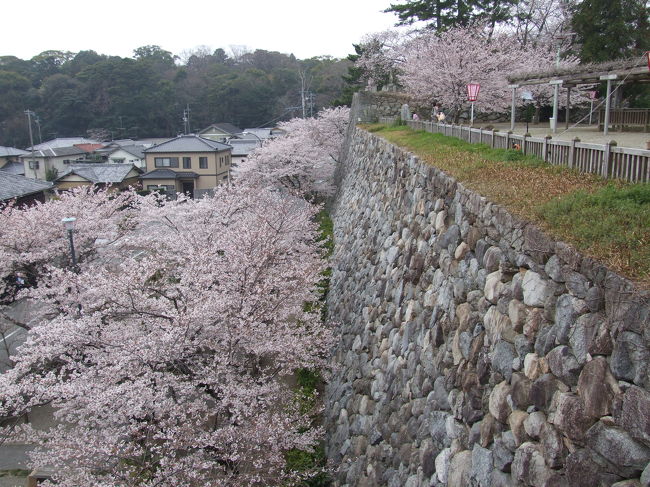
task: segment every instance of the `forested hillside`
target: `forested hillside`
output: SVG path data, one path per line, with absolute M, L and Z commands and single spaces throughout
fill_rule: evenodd
M 349 61 L 323 57 L 300 60 L 291 55 L 261 50 L 226 53 L 222 48 L 211 53 L 205 48 L 198 48 L 179 57 L 156 46 L 144 46 L 135 50 L 133 58 L 101 55 L 93 51 L 70 52 L 46 51 L 26 61 L 13 56 L 0 56 L 0 145 L 24 147 L 30 143 L 25 109 L 35 111 L 38 121 L 34 128 L 34 143 L 56 137 L 91 134 L 105 139 L 131 137 L 156 137 L 173 136 L 184 130 L 184 112 L 189 105 L 190 131 L 197 131 L 214 122 L 229 122 L 241 127 L 254 127 L 301 115 L 304 103 L 307 116 L 328 105 L 341 93 L 343 76 L 350 65 Z

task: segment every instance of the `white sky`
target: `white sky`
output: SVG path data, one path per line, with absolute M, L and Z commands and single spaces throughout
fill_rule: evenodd
M 93 50 L 101 54 L 131 57 L 135 48 L 145 45 L 158 45 L 176 55 L 198 46 L 205 45 L 212 50 L 221 47 L 228 52 L 231 45 L 246 46 L 249 50 L 262 49 L 294 54 L 299 59 L 323 55 L 342 58 L 353 52 L 352 43 L 358 43 L 364 34 L 385 30 L 392 27 L 398 19 L 394 14 L 381 12 L 390 5 L 391 0 L 252 0 L 227 1 L 223 0 L 201 1 L 110 0 L 103 2 L 88 0 L 2 0 L 2 40 L 0 44 L 0 55 L 12 55 L 26 60 L 45 50 L 61 50 L 68 51 Z

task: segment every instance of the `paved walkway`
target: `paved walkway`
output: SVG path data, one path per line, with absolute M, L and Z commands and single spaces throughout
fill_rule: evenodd
M 568 131 L 565 130 L 563 121 L 557 128 L 557 134 L 552 134 L 548 122 L 537 124 L 528 124 L 528 132 L 534 137 L 543 137 L 550 134 L 554 139 L 565 140 L 571 140 L 577 137 L 583 142 L 603 144 L 613 140 L 616 141 L 619 147 L 625 147 L 641 149 L 646 149 L 647 142 L 650 141 L 650 133 L 636 132 L 626 132 L 610 131 L 606 137 L 603 132 L 598 130 L 597 125 L 588 126 L 586 125 L 581 125 L 577 127 L 570 127 Z M 520 135 L 526 133 L 526 123 L 516 123 L 514 133 Z M 510 130 L 510 123 L 497 123 L 493 126 L 503 132 Z M 481 126 L 475 123 L 475 127 Z

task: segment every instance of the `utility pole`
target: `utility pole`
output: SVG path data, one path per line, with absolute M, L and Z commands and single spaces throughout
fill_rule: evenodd
M 183 114 L 184 131 L 185 135 L 189 134 L 190 130 L 190 111 L 189 104 L 186 105 L 188 106 L 184 109 Z
M 314 99 L 315 95 L 314 93 L 310 91 L 308 94 L 309 105 L 309 109 L 310 117 L 312 117 L 313 119 L 314 113 Z
M 37 125 L 38 129 L 38 132 L 39 144 L 42 143 L 41 128 L 40 122 L 40 118 L 36 115 L 34 120 Z
M 306 98 L 310 83 L 308 82 L 306 72 L 299 68 L 299 75 L 301 83 L 301 96 L 302 118 L 306 118 L 307 112 L 307 102 Z
M 30 165 L 34 172 L 34 178 L 37 179 L 37 174 L 34 162 L 34 152 L 33 135 L 31 121 L 31 116 L 36 114 L 32 111 L 28 109 L 23 112 L 27 115 L 28 120 L 29 132 L 30 141 L 31 157 L 31 161 Z

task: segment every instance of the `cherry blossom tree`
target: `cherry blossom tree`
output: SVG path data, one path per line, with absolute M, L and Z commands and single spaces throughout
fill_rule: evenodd
M 31 329 L 13 368 L 0 376 L 0 415 L 10 422 L 4 433 L 40 446 L 33 455 L 34 466 L 55 466 L 57 485 L 68 487 L 81 485 L 170 487 L 207 485 L 244 486 L 286 485 L 292 474 L 285 469 L 284 453 L 291 448 L 310 449 L 320 432 L 317 428 L 307 428 L 309 418 L 293 399 L 287 380 L 297 367 L 322 367 L 331 334 L 320 319 L 318 309 L 304 304 L 317 300 L 316 285 L 323 267 L 313 216 L 318 209 L 300 198 L 250 185 L 216 189 L 215 196 L 196 201 L 180 197 L 172 202 L 129 196 L 129 205 L 113 216 L 117 226 L 107 225 L 107 235 L 129 228 L 119 239 L 112 238 L 93 258 L 81 259 L 78 271 L 46 262 L 37 286 L 22 292 L 57 309 L 58 316 Z M 52 404 L 59 425 L 43 432 L 11 422 L 36 406 Z
M 454 28 L 442 34 L 431 32 L 423 33 L 411 42 L 404 46 L 405 61 L 402 67 L 403 74 L 400 80 L 406 90 L 420 102 L 428 105 L 439 104 L 444 112 L 452 115 L 456 121 L 464 108 L 468 106 L 466 85 L 470 83 L 479 83 L 481 87 L 480 96 L 475 105 L 476 109 L 498 109 L 507 107 L 508 101 L 506 74 L 520 66 L 522 57 L 521 49 L 511 36 L 496 33 L 489 38 L 479 26 L 469 28 Z
M 27 208 L 20 208 L 10 203 L 0 207 L 0 296 L 4 296 L 0 301 L 0 313 L 2 313 L 2 305 L 10 302 L 15 291 L 16 275 L 20 276 L 29 284 L 36 284 L 46 266 L 70 266 L 68 241 L 61 220 L 66 217 L 76 217 L 75 243 L 78 260 L 82 262 L 92 256 L 100 246 L 118 240 L 133 229 L 134 223 L 133 217 L 142 198 L 138 198 L 134 191 L 115 192 L 91 187 L 79 187 L 60 194 L 54 199 L 44 204 L 40 203 Z
M 315 118 L 301 119 L 297 118 L 280 124 L 280 128 L 286 131 L 286 135 L 265 142 L 262 147 L 251 152 L 247 160 L 238 167 L 237 180 L 243 185 L 260 185 L 266 187 L 283 187 L 292 191 L 326 196 L 334 192 L 333 176 L 335 168 L 341 156 L 340 152 L 349 121 L 349 110 L 346 106 L 321 110 Z
M 399 72 L 399 67 L 403 62 L 403 53 L 402 46 L 414 32 L 408 34 L 404 31 L 390 30 L 368 34 L 363 37 L 360 44 L 360 54 L 354 65 L 361 70 L 361 79 L 367 82 L 368 86 L 374 86 L 380 84 L 385 84 L 391 80 L 395 82 Z
M 443 33 L 425 32 L 403 46 L 403 58 L 401 82 L 408 93 L 421 103 L 431 105 L 436 103 L 456 121 L 469 106 L 466 87 L 469 83 L 479 83 L 482 87 L 475 105 L 476 110 L 494 111 L 505 110 L 510 106 L 511 98 L 507 77 L 523 71 L 547 71 L 555 66 L 555 53 L 551 42 L 540 40 L 535 44 L 522 45 L 512 32 L 488 32 L 480 26 L 455 28 Z M 547 102 L 552 90 L 547 84 L 529 88 L 540 103 Z M 566 67 L 577 61 L 563 60 L 560 67 Z

